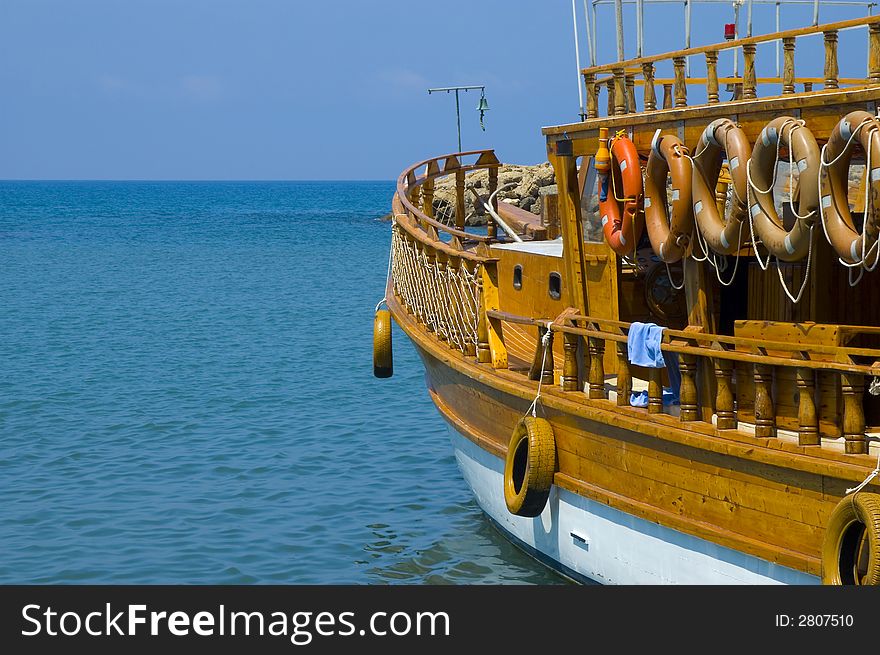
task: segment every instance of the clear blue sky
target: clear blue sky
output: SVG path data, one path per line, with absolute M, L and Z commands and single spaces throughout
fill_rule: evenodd
M 479 129 L 476 92 L 462 94 L 462 136 L 464 148 L 495 147 L 504 162 L 535 163 L 546 159 L 540 126 L 576 121 L 578 108 L 570 0 L 323 1 L 279 0 L 0 0 L 0 179 L 392 179 L 410 162 L 456 149 L 454 96 L 426 94 L 427 87 L 484 83 L 490 107 L 484 133 Z M 681 8 L 668 6 L 651 7 L 646 22 L 649 53 L 682 47 Z M 694 45 L 719 41 L 732 13 L 729 4 L 694 8 Z M 613 59 L 613 7 L 600 9 L 606 31 L 602 61 Z M 772 7 L 755 7 L 756 33 L 773 31 Z M 822 21 L 865 15 L 862 9 L 823 9 Z M 860 65 L 849 71 L 843 55 L 841 74 L 864 74 L 864 48 L 849 60 Z M 801 26 L 810 12 L 790 10 L 782 27 Z M 627 55 L 634 53 L 634 21 L 629 20 Z M 582 40 L 582 64 L 586 65 L 586 43 Z

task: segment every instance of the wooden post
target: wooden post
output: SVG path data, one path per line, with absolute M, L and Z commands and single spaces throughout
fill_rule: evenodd
M 488 190 L 490 195 L 494 193 L 498 186 L 498 168 L 493 166 L 488 169 Z M 486 215 L 487 225 L 487 236 L 493 239 L 496 238 L 497 228 L 495 221 L 487 211 Z M 498 200 L 497 195 L 494 195 L 492 202 L 493 209 L 497 214 Z
M 542 326 L 538 326 L 537 334 L 538 332 L 536 348 L 532 364 L 529 371 L 529 380 L 536 380 L 541 379 L 542 384 L 552 384 L 554 367 L 553 356 L 553 333 L 549 331 L 549 342 L 545 348 L 543 341 L 544 335 L 548 333 L 548 328 Z
M 837 53 L 838 33 L 835 29 L 829 31 L 823 32 L 824 36 L 825 50 L 825 61 L 824 74 L 825 80 L 824 89 L 834 89 L 839 88 L 838 79 L 838 68 Z
M 445 283 L 441 282 L 435 291 L 436 295 L 433 294 L 438 310 L 447 310 L 450 306 Z M 447 270 L 449 262 L 446 253 L 438 249 L 434 254 L 439 277 L 444 281 L 447 276 Z M 438 340 L 444 342 L 448 341 L 448 334 L 449 330 L 447 324 L 447 330 L 443 331 L 437 331 L 437 336 Z M 452 320 L 447 311 L 447 322 Z M 455 343 L 449 343 L 450 347 L 455 347 Z
M 880 83 L 880 23 L 873 23 L 869 25 L 869 67 L 868 78 L 870 82 L 875 84 Z
M 843 399 L 843 433 L 845 441 L 845 452 L 851 454 L 867 454 L 867 445 L 865 433 L 865 420 L 862 402 L 863 388 L 863 376 L 857 374 L 841 373 L 841 387 Z
M 663 86 L 663 98 L 662 109 L 668 109 L 673 107 L 672 92 L 672 84 L 664 83 Z
M 457 229 L 464 230 L 465 226 L 465 172 L 461 170 L 455 171 L 456 193 L 455 225 Z
M 586 73 L 584 77 L 587 95 L 586 108 L 586 114 L 588 119 L 598 117 L 598 90 L 595 84 L 595 74 L 591 73 Z
M 719 89 L 717 71 L 718 52 L 714 50 L 706 52 L 707 82 L 707 99 L 709 104 L 715 104 L 719 103 Z
M 615 113 L 615 109 L 616 103 L 615 96 L 614 79 L 612 78 L 606 83 L 607 91 L 607 116 L 613 116 Z
M 652 111 L 656 109 L 656 99 L 654 83 L 654 67 L 652 63 L 644 63 L 642 67 L 644 82 L 644 97 L 643 101 L 644 105 L 644 111 Z
M 744 61 L 743 82 L 743 90 L 742 95 L 743 99 L 756 99 L 756 79 L 755 62 L 756 44 L 747 44 L 742 47 Z
M 811 82 L 803 82 L 804 92 L 811 92 L 813 89 L 813 83 Z
M 795 43 L 796 41 L 794 37 L 785 37 L 783 40 L 784 66 L 783 75 L 783 85 L 782 94 L 793 94 L 795 91 L 795 68 L 794 63 Z
M 680 355 L 680 362 L 681 381 L 680 394 L 680 420 L 684 422 L 697 420 L 699 415 L 696 381 L 695 382 L 696 370 L 696 357 L 692 355 Z
M 634 86 L 635 88 L 635 79 L 633 75 L 627 75 L 625 79 L 626 87 L 626 91 L 627 113 L 634 113 L 637 111 L 636 104 Z
M 662 413 L 662 369 L 658 368 L 649 368 L 648 399 L 648 414 L 654 414 Z
M 627 113 L 626 104 L 625 73 L 623 68 L 618 68 L 613 70 L 614 84 L 614 115 L 623 115 Z
M 574 307 L 582 315 L 587 315 L 586 274 L 586 267 L 583 256 L 583 223 L 577 165 L 571 149 L 571 141 L 552 143 L 552 149 L 548 154 L 555 173 L 557 184 L 557 201 L 559 226 L 565 247 L 563 253 L 565 272 L 563 278 L 566 282 L 563 291 L 567 306 Z M 563 154 L 558 154 L 561 149 Z
M 604 340 L 598 337 L 588 337 L 590 361 L 589 374 L 589 388 L 588 397 L 591 399 L 602 399 L 606 397 L 604 383 L 604 351 L 605 347 Z
M 478 340 L 477 349 L 477 356 L 479 363 L 491 363 L 494 369 L 504 369 L 508 367 L 508 357 L 503 338 L 502 325 L 501 320 L 487 317 L 486 311 L 499 309 L 498 275 L 496 262 L 489 261 L 480 266 L 480 275 L 478 279 L 480 304 L 477 336 Z
M 772 385 L 773 371 L 772 366 L 761 364 L 754 364 L 755 400 L 754 406 L 755 412 L 755 436 L 760 437 L 776 437 L 775 416 L 775 410 L 770 390 Z
M 421 246 L 424 252 L 428 270 L 432 270 L 436 261 L 436 257 L 434 249 L 422 244 Z M 426 313 L 425 319 L 425 324 L 428 330 L 432 332 L 436 332 L 436 313 L 433 317 Z M 435 298 L 430 288 L 425 294 L 428 298 L 428 304 L 433 305 Z M 427 310 L 427 311 L 431 311 L 433 306 Z M 431 275 L 429 279 L 434 278 Z
M 716 397 L 717 428 L 720 430 L 733 429 L 737 428 L 737 421 L 734 409 L 734 397 L 732 387 L 732 377 L 733 363 L 729 360 L 717 358 L 714 362 L 717 382 Z
M 627 342 L 617 342 L 618 363 L 617 382 L 617 406 L 629 406 L 632 387 L 632 380 L 629 366 Z
M 687 88 L 685 74 L 685 68 L 686 58 L 682 56 L 673 57 L 673 61 L 675 77 L 675 107 L 687 107 Z
M 432 218 L 434 217 L 433 199 L 434 197 L 434 179 L 430 177 L 424 181 L 422 188 L 422 210 L 425 215 Z
M 565 332 L 564 335 L 564 358 L 562 376 L 562 387 L 564 391 L 579 391 L 578 366 L 577 357 L 579 341 L 578 335 Z
M 796 383 L 798 391 L 798 439 L 799 445 L 820 445 L 821 441 L 818 430 L 818 420 L 815 402 L 815 381 L 814 372 L 811 368 L 799 367 L 796 371 Z

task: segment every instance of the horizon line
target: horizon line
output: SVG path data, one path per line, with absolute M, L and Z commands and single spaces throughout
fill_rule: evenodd
M 388 182 L 395 183 L 396 179 L 365 178 L 355 179 L 313 179 L 309 178 L 299 179 L 220 179 L 196 178 L 101 178 L 0 178 L 0 183 L 5 182 L 140 182 L 155 183 L 168 182 L 177 183 L 181 182 L 232 183 L 254 182 L 259 183 L 300 182 L 314 183 L 321 182 Z

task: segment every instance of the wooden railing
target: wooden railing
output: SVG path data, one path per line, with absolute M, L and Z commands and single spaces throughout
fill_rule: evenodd
M 663 84 L 664 94 L 660 109 L 682 108 L 688 106 L 688 85 L 702 85 L 706 87 L 707 105 L 719 104 L 719 85 L 724 82 L 736 86 L 736 99 L 756 99 L 758 84 L 781 83 L 781 96 L 796 93 L 796 84 L 801 83 L 805 92 L 813 91 L 814 84 L 822 84 L 825 89 L 838 89 L 842 83 L 863 86 L 880 84 L 880 15 L 738 39 L 717 44 L 585 68 L 583 72 L 587 93 L 586 120 L 599 117 L 599 91 L 606 87 L 608 97 L 607 116 L 637 113 L 635 93 L 636 83 L 644 87 L 642 112 L 658 110 L 655 84 Z M 865 79 L 840 78 L 838 62 L 838 38 L 840 31 L 868 27 L 868 73 Z M 821 34 L 824 39 L 825 58 L 822 77 L 799 78 L 795 76 L 794 58 L 797 38 Z M 757 45 L 776 41 L 782 41 L 784 62 L 783 78 L 757 78 L 755 66 Z M 719 53 L 734 50 L 742 48 L 744 66 L 741 77 L 718 77 Z M 706 78 L 692 78 L 687 76 L 687 59 L 699 55 L 705 58 Z M 655 79 L 655 63 L 669 60 L 673 63 L 674 79 Z M 604 74 L 611 77 L 599 77 Z
M 405 212 L 427 232 L 429 228 L 450 235 L 452 244 L 459 249 L 467 242 L 491 242 L 496 239 L 497 228 L 491 216 L 487 215 L 486 236 L 467 232 L 465 228 L 465 203 L 466 177 L 467 173 L 483 169 L 488 170 L 488 193 L 493 193 L 498 187 L 498 169 L 501 165 L 493 150 L 480 150 L 449 154 L 425 160 L 415 164 L 404 171 L 398 178 L 396 195 L 399 199 Z M 435 182 L 438 178 L 455 175 L 456 206 L 454 227 L 436 219 L 434 215 L 434 192 Z M 464 163 L 465 158 L 476 158 L 472 164 Z M 497 210 L 497 199 L 493 199 L 493 208 Z M 419 169 L 424 169 L 423 173 L 419 175 Z
M 864 381 L 866 377 L 880 376 L 880 350 L 820 345 L 797 344 L 666 329 L 660 349 L 678 355 L 681 375 L 680 418 L 682 422 L 711 421 L 712 417 L 703 415 L 697 379 L 698 371 L 704 371 L 700 386 L 708 385 L 706 370 L 713 377 L 715 390 L 712 407 L 718 431 L 738 428 L 737 406 L 745 404 L 754 407 L 755 436 L 768 438 L 777 436 L 776 404 L 773 392 L 774 378 L 780 369 L 790 369 L 796 378 L 798 403 L 797 426 L 798 444 L 804 446 L 821 446 L 816 379 L 818 373 L 830 373 L 838 378 L 842 399 L 840 427 L 846 453 L 861 454 L 868 450 L 863 402 Z M 606 399 L 604 353 L 609 342 L 615 348 L 617 365 L 617 406 L 629 406 L 633 379 L 628 354 L 629 323 L 570 314 L 563 319 L 529 318 L 491 309 L 486 311 L 488 320 L 535 326 L 540 337 L 549 328 L 552 333 L 562 333 L 565 338 L 561 385 L 564 392 L 585 391 L 588 399 Z M 649 369 L 647 414 L 662 413 L 662 368 Z M 538 344 L 530 378 L 553 379 L 552 357 L 546 361 L 542 371 Z M 586 339 L 586 359 L 584 368 L 588 373 L 583 388 L 578 377 L 579 364 L 577 358 L 579 339 Z M 735 367 L 751 369 L 753 383 L 738 390 L 734 380 Z M 753 397 L 745 398 L 743 389 L 748 386 Z

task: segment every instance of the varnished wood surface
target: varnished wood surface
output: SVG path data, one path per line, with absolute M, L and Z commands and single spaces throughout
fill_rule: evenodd
M 616 406 L 612 401 L 586 399 L 582 393 L 544 386 L 541 404 L 557 435 L 560 463 L 556 484 L 659 523 L 802 570 L 818 573 L 818 553 L 828 516 L 846 488 L 863 479 L 873 466 L 873 459 L 864 455 L 846 455 L 738 433 L 723 438 L 715 427 L 698 421 L 684 424 L 669 416 L 656 415 L 648 422 L 646 409 Z M 489 452 L 502 457 L 515 421 L 525 412 L 534 396 L 536 384 L 513 372 L 493 370 L 443 346 L 415 323 L 392 298 L 388 303 L 396 319 L 422 352 L 435 402 L 460 431 Z

